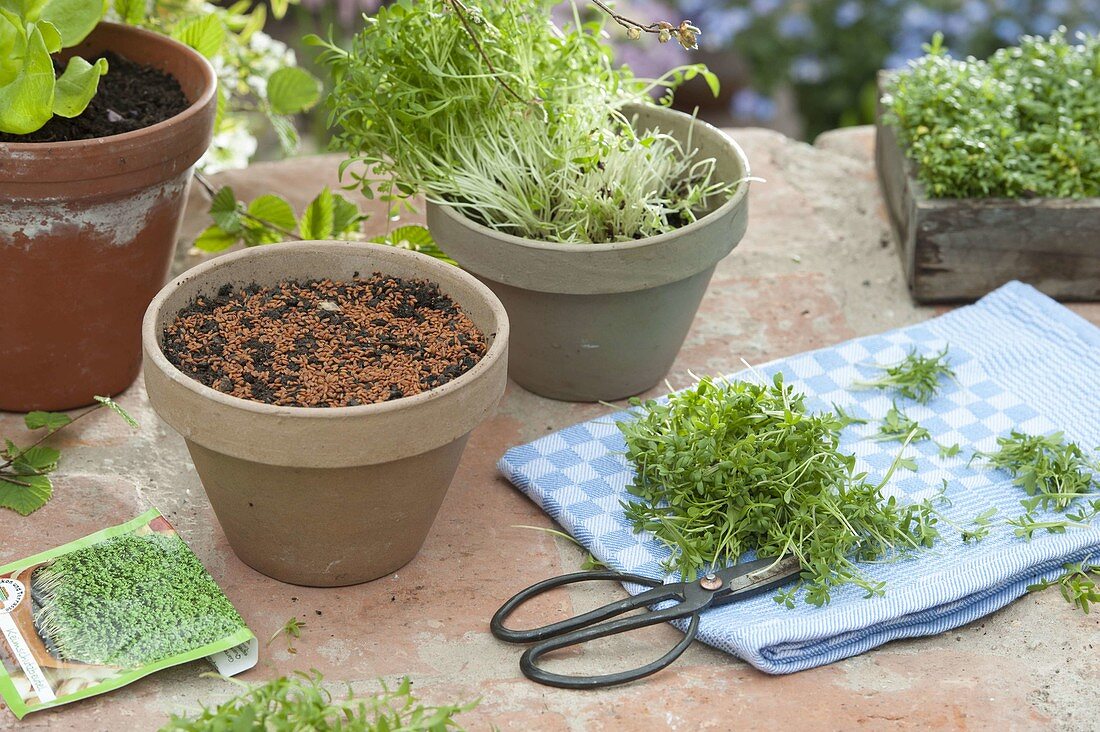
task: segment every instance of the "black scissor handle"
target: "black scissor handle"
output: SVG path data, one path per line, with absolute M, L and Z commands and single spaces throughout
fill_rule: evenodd
M 672 607 L 664 610 L 633 616 L 591 626 L 537 643 L 526 650 L 520 660 L 521 670 L 527 678 L 542 684 L 567 689 L 596 689 L 625 683 L 649 676 L 663 669 L 675 661 L 693 641 L 698 630 L 700 619 L 699 612 Z M 692 618 L 683 638 L 667 653 L 659 659 L 632 670 L 593 676 L 574 676 L 550 672 L 538 666 L 537 661 L 542 655 L 559 649 L 578 645 L 600 638 L 677 619 L 688 615 Z
M 609 604 L 572 618 L 532 629 L 515 630 L 504 627 L 504 622 L 511 613 L 521 605 L 536 596 L 558 587 L 585 581 L 606 580 L 635 583 L 657 589 L 664 585 L 661 581 L 642 576 L 611 571 L 585 571 L 554 577 L 535 584 L 523 590 L 504 603 L 491 619 L 490 628 L 494 636 L 503 641 L 514 643 L 528 643 L 542 640 L 595 624 L 637 608 L 651 605 L 664 599 L 680 598 L 673 589 L 666 595 L 654 597 L 653 590 Z

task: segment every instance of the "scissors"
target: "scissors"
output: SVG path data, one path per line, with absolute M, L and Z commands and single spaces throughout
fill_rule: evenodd
M 768 558 L 742 563 L 710 573 L 694 581 L 664 584 L 648 577 L 612 571 L 588 571 L 569 574 L 536 583 L 512 597 L 493 616 L 490 627 L 494 636 L 504 642 L 530 644 L 520 659 L 521 670 L 528 679 L 550 686 L 572 689 L 595 689 L 629 682 L 654 674 L 674 662 L 693 641 L 699 628 L 700 614 L 705 609 L 738 601 L 775 589 L 798 575 L 802 569 L 796 557 L 780 559 Z M 657 660 L 632 670 L 596 676 L 577 676 L 552 673 L 538 666 L 538 661 L 545 653 L 672 620 L 688 617 L 690 621 L 684 637 L 673 649 Z M 527 630 L 515 630 L 504 627 L 504 622 L 517 608 L 529 600 L 552 589 L 571 584 L 597 580 L 609 580 L 646 586 L 652 588 L 629 598 L 608 604 L 566 620 Z M 648 608 L 645 613 L 612 620 L 618 616 L 638 608 Z M 672 607 L 650 611 L 649 607 L 668 601 L 677 601 Z

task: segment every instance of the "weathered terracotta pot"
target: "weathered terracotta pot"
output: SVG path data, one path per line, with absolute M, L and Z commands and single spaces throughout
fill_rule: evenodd
M 365 582 L 393 572 L 411 560 L 422 545 L 455 472 L 469 433 L 494 410 L 507 382 L 508 319 L 503 307 L 490 290 L 459 268 L 407 250 L 358 243 L 310 242 L 265 246 L 223 256 L 196 267 L 168 284 L 151 303 L 143 324 L 144 374 L 150 402 L 159 415 L 184 437 L 199 476 L 233 550 L 246 563 L 266 575 L 289 583 L 316 586 L 339 586 Z M 377 272 L 400 277 L 430 279 L 459 305 L 489 340 L 489 350 L 473 369 L 452 381 L 425 393 L 377 404 L 336 408 L 279 407 L 232 397 L 200 384 L 171 365 L 161 350 L 163 328 L 200 293 L 211 295 L 226 283 L 272 285 L 284 279 L 351 279 L 355 273 Z
M 62 54 L 84 56 L 110 50 L 135 62 L 163 69 L 178 80 L 191 105 L 177 116 L 142 130 L 96 139 L 56 143 L 0 143 L 0 345 L 0 410 L 67 409 L 89 404 L 95 394 L 116 395 L 136 379 L 141 361 L 140 326 L 143 312 L 168 275 L 192 167 L 210 144 L 215 111 L 216 78 L 210 64 L 191 48 L 155 33 L 103 22 L 80 44 Z
M 514 327 L 509 375 L 521 386 L 541 396 L 570 401 L 616 400 L 647 390 L 667 374 L 685 338 L 717 263 L 739 242 L 747 227 L 748 181 L 743 182 L 730 199 L 698 221 L 669 233 L 630 242 L 585 245 L 549 243 L 508 235 L 475 223 L 451 207 L 427 204 L 427 222 L 435 240 L 446 253 L 488 285 L 504 303 Z M 665 108 L 644 106 L 627 111 L 638 116 L 638 127 L 656 127 L 686 141 L 689 134 L 701 157 L 716 158 L 716 179 L 733 182 L 749 176 L 748 161 L 739 146 L 721 131 L 686 114 Z

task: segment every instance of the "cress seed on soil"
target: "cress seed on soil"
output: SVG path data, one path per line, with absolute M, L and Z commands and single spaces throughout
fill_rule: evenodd
M 196 297 L 163 332 L 163 351 L 171 363 L 197 381 L 232 396 L 275 405 L 309 407 L 341 407 L 381 402 L 417 394 L 446 383 L 469 371 L 485 354 L 488 341 L 459 306 L 429 281 L 403 279 L 375 273 L 368 279 L 346 281 L 284 281 L 273 287 L 250 286 L 236 291 L 226 284 L 212 297 Z

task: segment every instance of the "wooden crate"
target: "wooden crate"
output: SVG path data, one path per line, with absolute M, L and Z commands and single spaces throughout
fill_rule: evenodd
M 876 169 L 912 296 L 920 303 L 973 301 L 1010 280 L 1023 280 L 1058 300 L 1100 300 L 1100 198 L 1078 199 L 929 199 L 914 175 L 913 165 L 904 154 L 892 128 L 881 122 L 881 108 L 876 129 Z M 884 76 L 879 77 L 880 92 Z

